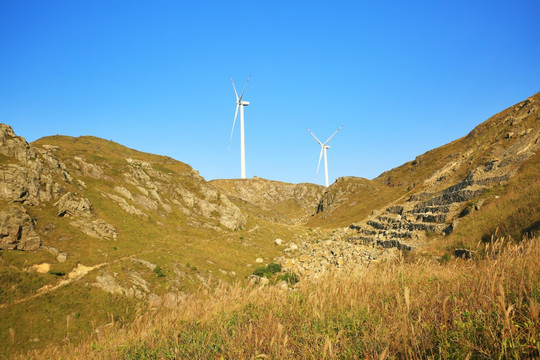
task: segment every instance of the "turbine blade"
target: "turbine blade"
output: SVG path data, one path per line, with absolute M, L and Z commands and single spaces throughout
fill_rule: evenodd
M 238 95 L 235 87 L 234 82 L 231 76 L 231 80 L 235 94 L 237 102 L 239 101 Z
M 309 131 L 309 132 L 321 146 L 323 145 L 319 140 L 309 128 L 306 129 Z
M 249 83 L 251 76 L 252 75 L 250 75 L 244 87 L 239 99 L 237 100 L 240 101 L 241 101 L 242 98 L 248 83 Z
M 237 104 L 235 115 L 231 132 L 229 144 L 228 149 L 228 151 L 230 151 L 231 141 L 232 143 L 232 138 L 235 126 L 235 122 L 238 114 L 238 109 L 240 105 Z
M 341 125 L 329 139 L 328 137 L 328 140 L 322 145 L 326 145 L 330 140 L 332 138 L 343 128 L 343 125 Z
M 321 147 L 321 150 L 318 163 L 317 170 L 315 178 L 315 183 L 317 180 L 318 172 L 320 167 L 321 159 L 322 159 L 323 151 L 323 149 L 325 148 Z

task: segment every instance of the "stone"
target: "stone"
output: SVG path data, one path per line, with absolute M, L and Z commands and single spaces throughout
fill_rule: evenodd
M 256 258 L 255 261 L 256 263 L 260 263 L 259 264 L 264 262 L 265 261 L 261 258 Z
M 93 207 L 89 200 L 85 198 L 80 195 L 73 192 L 68 192 L 61 197 L 54 205 L 59 208 L 58 217 L 81 216 L 91 216 L 93 212 Z
M 80 218 L 69 223 L 76 227 L 84 233 L 88 235 L 96 238 L 105 239 L 111 239 L 116 240 L 117 236 L 117 230 L 111 225 L 100 219 L 94 220 L 87 218 Z
M 6 210 L 0 212 L 0 249 L 11 250 L 16 250 L 31 251 L 39 249 L 42 243 L 42 240 L 35 230 L 34 224 L 34 220 L 29 216 L 24 207 L 17 205 L 12 205 Z
M 50 270 L 50 264 L 48 263 L 43 263 L 39 264 L 36 264 L 32 266 L 32 270 L 33 270 L 39 273 L 48 273 Z
M 57 261 L 61 262 L 65 262 L 67 260 L 68 254 L 66 253 L 59 253 L 57 257 Z
M 274 243 L 279 246 L 281 246 L 283 242 L 282 239 L 277 238 L 277 239 L 274 240 Z

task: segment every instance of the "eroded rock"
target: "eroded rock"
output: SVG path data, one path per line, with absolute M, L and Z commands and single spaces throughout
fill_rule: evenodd
M 58 207 L 59 211 L 58 216 L 62 217 L 77 216 L 82 216 L 87 217 L 92 215 L 93 211 L 92 205 L 89 200 L 76 193 L 72 192 L 68 192 L 61 197 L 54 205 L 54 206 Z
M 36 232 L 34 226 L 34 222 L 23 207 L 18 205 L 12 205 L 7 210 L 0 212 L 0 249 L 13 250 L 22 250 L 29 251 L 36 250 L 41 246 L 42 240 Z

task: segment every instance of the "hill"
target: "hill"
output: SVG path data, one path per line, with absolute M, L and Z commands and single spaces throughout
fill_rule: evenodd
M 347 279 L 373 271 L 382 282 L 371 279 L 360 288 L 365 292 L 399 282 L 398 294 L 431 283 L 429 297 L 444 301 L 444 294 L 437 293 L 440 284 L 450 294 L 457 276 L 465 276 L 470 269 L 469 263 L 451 260 L 458 273 L 437 268 L 455 257 L 472 257 L 479 274 L 488 267 L 493 275 L 488 250 L 500 235 L 507 240 L 538 236 L 540 213 L 540 93 L 489 118 L 464 137 L 422 155 L 371 180 L 344 176 L 327 188 L 312 184 L 291 184 L 258 178 L 205 181 L 190 165 L 164 156 L 143 153 L 97 137 L 50 136 L 29 144 L 8 126 L 0 125 L 0 327 L 1 357 L 77 343 L 97 340 L 111 329 L 128 328 L 153 319 L 140 315 L 149 310 L 161 313 L 170 308 L 175 315 L 184 306 L 209 306 L 220 311 L 204 313 L 218 328 L 205 328 L 215 335 L 244 322 L 234 323 L 234 303 L 243 304 L 243 311 L 261 319 L 276 310 L 292 322 L 281 326 L 292 328 L 299 319 L 290 306 L 300 301 L 310 320 L 334 313 L 326 320 L 335 322 L 377 305 L 364 298 L 351 313 L 332 310 L 336 304 L 325 298 L 334 292 L 354 297 L 360 290 Z M 522 294 L 525 304 L 512 298 L 514 309 L 531 314 L 519 320 L 520 327 L 535 319 L 538 284 L 534 281 L 517 290 L 501 279 L 504 294 Z M 339 326 L 332 330 L 302 329 L 305 343 L 321 330 L 331 337 L 310 347 L 296 342 L 295 347 L 328 353 L 347 329 Z M 391 340 L 381 343 L 372 343 L 363 357 L 383 352 L 385 345 L 395 354 L 406 354 Z M 337 282 L 348 288 L 325 288 L 321 302 L 310 297 L 320 283 Z M 196 310 L 183 318 L 182 335 L 198 321 Z M 267 345 L 265 352 L 279 357 L 312 352 L 287 353 L 285 344 L 273 353 Z M 538 247 L 537 239 L 518 263 L 530 262 Z M 467 302 L 469 307 L 482 311 L 494 311 L 491 305 Z M 216 291 L 226 300 L 206 303 L 204 297 Z M 419 269 L 428 269 L 444 280 L 444 284 L 423 275 Z M 253 294 L 249 284 L 276 284 Z M 507 271 L 519 282 L 519 269 L 508 263 Z M 255 299 L 276 296 L 279 307 Z M 128 332 L 126 342 L 138 343 L 137 333 Z M 525 346 L 537 346 L 522 339 L 504 337 Z M 232 350 L 241 339 L 234 338 L 226 353 L 239 355 Z M 295 287 L 301 298 L 293 300 L 286 295 Z M 270 332 L 257 334 L 270 345 Z M 433 352 L 437 342 L 422 343 Z M 389 327 L 378 335 L 396 333 Z M 456 301 L 452 311 L 464 311 Z M 35 353 L 54 358 L 53 352 Z M 353 331 L 347 341 L 361 335 Z M 452 322 L 447 324 L 454 330 L 459 326 Z M 214 348 L 226 349 L 209 340 Z M 132 347 L 127 357 L 138 352 Z M 516 255 L 509 251 L 504 260 Z M 248 344 L 254 352 L 260 347 Z M 113 350 L 103 354 L 120 355 Z
M 0 250 L 0 318 L 0 337 L 5 355 L 16 349 L 40 348 L 52 342 L 75 341 L 96 331 L 112 317 L 122 322 L 131 322 L 136 306 L 171 306 L 201 286 L 212 288 L 223 282 L 241 281 L 252 273 L 258 259 L 264 264 L 283 254 L 283 248 L 274 245 L 274 238 L 284 238 L 284 243 L 302 235 L 305 231 L 273 220 L 273 214 L 240 201 L 237 205 L 223 192 L 208 183 L 188 165 L 167 157 L 142 153 L 109 141 L 89 136 L 76 138 L 63 136 L 46 137 L 31 144 L 14 134 L 8 125 L 0 125 L 0 220 L 1 225 Z
M 358 178 L 341 178 L 329 187 L 319 202 L 317 215 L 308 221 L 307 225 L 330 227 L 352 225 L 358 242 L 413 246 L 425 238 L 425 234 L 449 234 L 455 230 L 471 207 L 478 208 L 495 200 L 491 189 L 503 186 L 517 174 L 533 172 L 534 166 L 522 168 L 523 164 L 536 156 L 539 147 L 540 129 L 540 94 L 537 94 L 505 110 L 479 125 L 466 136 L 419 156 L 415 160 L 383 173 L 372 181 Z M 506 208 L 510 212 L 518 208 Z M 514 194 L 519 197 L 525 194 Z

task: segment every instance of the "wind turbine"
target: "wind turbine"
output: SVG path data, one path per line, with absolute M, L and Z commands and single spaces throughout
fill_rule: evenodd
M 331 137 L 326 140 L 326 142 L 322 143 L 321 142 L 309 128 L 307 129 L 309 132 L 321 146 L 321 150 L 318 163 L 315 181 L 317 180 L 318 173 L 322 156 L 324 151 L 325 174 L 325 184 L 327 188 L 329 186 L 328 175 L 327 154 L 327 149 L 331 148 L 326 144 L 342 129 L 343 125 L 337 129 Z
M 231 76 L 231 80 L 236 97 L 236 103 L 237 105 L 231 133 L 229 144 L 229 151 L 231 143 L 239 107 L 240 107 L 240 125 L 241 147 L 241 178 L 244 179 L 246 178 L 245 163 L 245 145 L 244 122 L 244 107 L 249 105 L 249 101 L 242 101 L 242 98 L 248 83 L 249 83 L 251 76 L 250 75 L 239 98 L 232 78 Z

